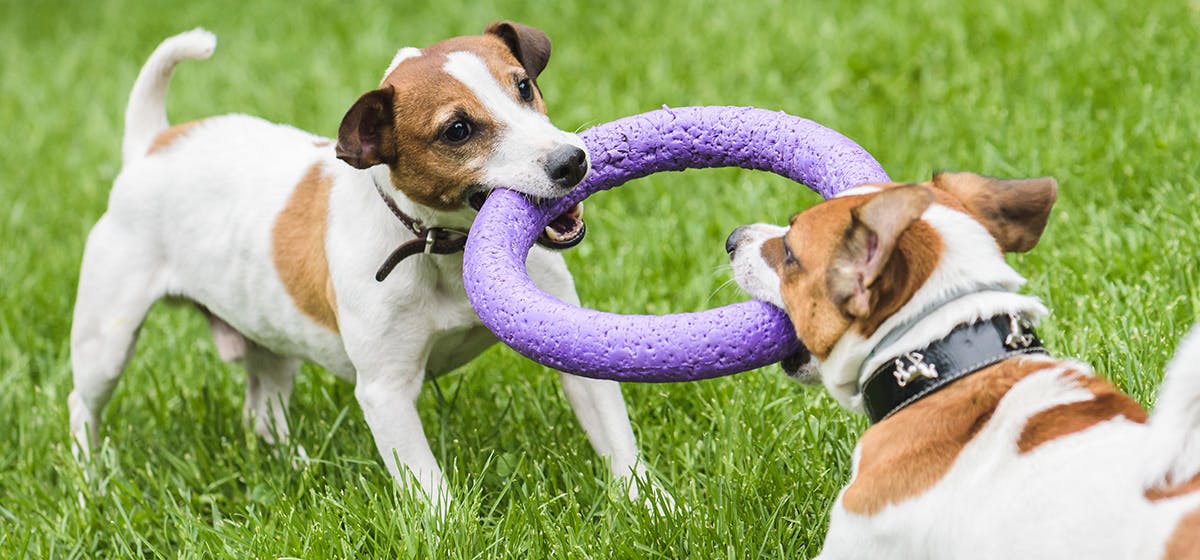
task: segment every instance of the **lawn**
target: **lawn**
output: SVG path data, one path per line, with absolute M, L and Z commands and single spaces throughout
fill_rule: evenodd
M 104 418 L 107 446 L 97 462 L 108 493 L 91 494 L 70 454 L 65 403 L 71 384 L 67 339 L 83 240 L 102 211 L 119 166 L 123 108 L 135 74 L 159 39 L 201 25 L 220 37 L 214 58 L 181 66 L 167 102 L 173 122 L 225 112 L 246 112 L 332 136 L 353 99 L 374 86 L 397 48 L 479 31 L 496 19 L 515 19 L 544 29 L 555 42 L 554 56 L 541 82 L 554 122 L 572 131 L 665 105 L 753 105 L 811 118 L 849 135 L 873 153 L 895 179 L 924 180 L 936 169 L 970 170 L 998 176 L 1054 175 L 1060 182 L 1060 200 L 1040 247 L 1010 262 L 1030 279 L 1027 289 L 1054 309 L 1041 331 L 1054 353 L 1085 360 L 1149 407 L 1170 351 L 1200 311 L 1200 234 L 1200 1 L 1157 2 L 851 2 L 802 0 L 757 3 L 621 0 L 600 3 L 434 2 L 20 2 L 0 1 L 0 379 L 0 558 L 346 557 L 467 558 L 745 558 L 813 556 L 819 549 L 830 504 L 849 472 L 850 452 L 866 421 L 840 409 L 822 390 L 791 385 L 776 367 L 692 384 L 626 386 L 625 394 L 645 458 L 685 509 L 659 518 L 618 497 L 562 396 L 556 374 L 500 346 L 456 372 L 427 385 L 419 403 L 427 434 L 459 500 L 448 519 L 437 523 L 386 475 L 350 387 L 307 365 L 293 396 L 292 431 L 315 461 L 297 470 L 240 423 L 244 378 L 239 368 L 219 362 L 204 320 L 189 308 L 159 304 L 148 317 L 137 352 Z M 758 171 L 712 170 L 653 176 L 589 200 L 587 241 L 566 256 L 586 306 L 627 314 L 694 311 L 745 299 L 732 283 L 721 243 L 733 227 L 755 221 L 781 222 L 817 200 L 807 189 Z

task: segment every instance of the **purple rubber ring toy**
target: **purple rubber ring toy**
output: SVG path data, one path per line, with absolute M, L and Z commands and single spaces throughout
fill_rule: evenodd
M 811 121 L 783 113 L 745 107 L 665 108 L 600 125 L 580 134 L 592 157 L 592 170 L 585 180 L 564 198 L 534 204 L 513 191 L 498 189 L 490 195 L 475 220 L 465 248 L 463 276 L 468 297 L 483 323 L 504 342 L 532 360 L 558 370 L 587 377 L 625 382 L 669 382 L 698 380 L 739 373 L 778 362 L 800 348 L 788 317 L 775 306 L 754 300 L 700 312 L 663 315 L 623 315 L 576 307 L 555 299 L 536 287 L 525 272 L 524 261 L 538 234 L 554 218 L 589 195 L 656 172 L 730 166 L 769 171 L 809 186 L 825 198 L 862 183 L 890 181 L 873 156 L 845 136 Z

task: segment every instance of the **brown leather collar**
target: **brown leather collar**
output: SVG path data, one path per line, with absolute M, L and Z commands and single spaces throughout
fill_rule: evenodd
M 377 191 L 389 209 L 407 229 L 416 235 L 416 239 L 399 245 L 388 257 L 377 271 L 375 277 L 378 282 L 384 281 L 401 261 L 416 254 L 450 254 L 464 251 L 468 233 L 453 229 L 441 227 L 427 227 L 419 220 L 404 213 L 378 183 L 373 181 Z

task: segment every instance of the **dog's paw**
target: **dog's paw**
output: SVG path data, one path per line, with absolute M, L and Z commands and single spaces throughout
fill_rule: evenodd
M 651 515 L 660 516 L 674 515 L 681 512 L 672 494 L 663 487 L 648 474 L 642 473 L 636 476 L 627 477 L 620 482 L 625 486 L 627 499 L 635 503 L 639 503 L 646 508 Z

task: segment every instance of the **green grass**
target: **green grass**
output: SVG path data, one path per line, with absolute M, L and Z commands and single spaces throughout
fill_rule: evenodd
M 356 95 L 371 88 L 397 48 L 479 31 L 490 21 L 508 17 L 544 28 L 556 43 L 553 61 L 540 81 L 557 125 L 574 130 L 664 105 L 754 105 L 812 118 L 857 139 L 898 179 L 923 180 L 937 169 L 962 169 L 1003 176 L 1056 175 L 1061 198 L 1041 246 L 1011 260 L 1054 311 L 1043 328 L 1044 339 L 1061 355 L 1083 358 L 1145 404 L 1152 404 L 1164 361 L 1197 314 L 1200 204 L 1200 2 L 1152 2 L 857 3 L 807 0 L 760 3 L 618 0 L 597 4 L 440 1 L 355 4 L 340 2 L 0 2 L 0 388 L 0 558 L 101 558 L 105 557 L 708 558 L 806 557 L 819 551 L 829 505 L 848 474 L 850 449 L 866 422 L 839 409 L 820 389 L 793 386 L 774 368 L 693 384 L 626 386 L 626 396 L 645 457 L 687 511 L 660 519 L 617 497 L 560 392 L 555 374 L 501 347 L 426 388 L 419 405 L 427 433 L 458 497 L 458 507 L 444 523 L 433 522 L 386 474 L 348 386 L 311 367 L 298 382 L 292 407 L 294 434 L 316 461 L 296 471 L 240 424 L 243 374 L 218 361 L 202 318 L 185 308 L 157 307 L 144 326 L 141 344 L 106 414 L 107 447 L 98 463 L 109 492 L 78 503 L 82 475 L 69 456 L 65 400 L 71 386 L 67 339 L 82 240 L 103 209 L 118 164 L 124 102 L 139 66 L 161 37 L 202 24 L 219 35 L 215 58 L 182 66 L 171 91 L 168 110 L 175 121 L 236 110 L 331 135 Z M 567 256 L 586 304 L 627 314 L 700 310 L 744 298 L 728 281 L 722 240 L 737 224 L 780 221 L 816 200 L 804 189 L 763 173 L 717 170 L 655 176 L 590 200 L 588 241 Z

